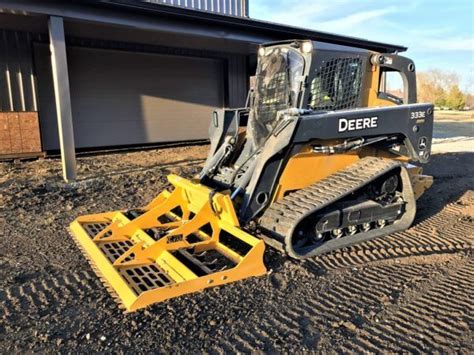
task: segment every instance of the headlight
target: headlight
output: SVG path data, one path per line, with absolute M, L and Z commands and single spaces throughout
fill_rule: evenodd
M 264 47 L 260 47 L 258 51 L 259 56 L 264 56 L 265 54 L 265 49 Z
M 313 48 L 312 42 L 306 41 L 308 42 L 303 42 L 301 47 L 301 51 L 304 53 L 308 53 L 312 52 Z

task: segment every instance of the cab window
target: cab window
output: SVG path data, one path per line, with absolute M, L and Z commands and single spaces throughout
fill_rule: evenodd
M 379 98 L 391 101 L 397 104 L 403 104 L 404 92 L 404 84 L 403 79 L 400 72 L 392 70 L 383 70 L 381 73 L 381 77 L 379 83 Z

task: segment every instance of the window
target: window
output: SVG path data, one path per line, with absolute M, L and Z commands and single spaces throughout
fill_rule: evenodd
M 336 110 L 353 108 L 358 106 L 360 97 L 362 77 L 362 60 L 359 58 L 336 58 L 327 62 L 316 74 L 310 85 L 310 96 L 309 105 L 312 110 Z
M 397 104 L 403 104 L 404 92 L 404 84 L 403 79 L 400 72 L 396 71 L 388 71 L 384 70 L 386 71 L 382 71 L 381 76 L 379 88 L 379 98 L 385 99 L 393 102 Z
M 299 52 L 293 49 L 282 48 L 267 49 L 267 53 L 260 57 L 256 77 L 256 85 L 254 97 L 254 106 L 249 118 L 249 134 L 253 136 L 255 146 L 258 147 L 265 141 L 278 124 L 277 116 L 277 112 L 292 107 L 297 107 L 301 81 L 297 79 L 301 77 L 304 67 L 304 59 Z

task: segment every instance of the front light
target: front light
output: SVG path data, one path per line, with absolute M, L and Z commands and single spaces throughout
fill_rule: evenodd
M 264 47 L 260 47 L 258 51 L 259 56 L 264 56 L 265 54 L 265 49 Z
M 303 42 L 301 47 L 301 51 L 304 53 L 308 53 L 312 52 L 313 48 L 312 42 Z

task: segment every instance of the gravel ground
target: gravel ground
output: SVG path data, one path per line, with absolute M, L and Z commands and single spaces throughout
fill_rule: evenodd
M 103 352 L 231 352 L 316 350 L 320 352 L 346 351 L 401 352 L 474 352 L 473 326 L 474 262 L 472 253 L 474 204 L 473 152 L 435 154 L 425 171 L 435 177 L 435 185 L 421 198 L 416 223 L 410 230 L 306 262 L 294 262 L 267 248 L 265 260 L 269 271 L 267 275 L 171 300 L 132 314 L 123 314 L 95 276 L 66 231 L 68 224 L 79 215 L 144 205 L 167 186 L 166 175 L 173 172 L 189 178 L 199 171 L 208 147 L 204 145 L 82 157 L 78 161 L 81 180 L 73 185 L 65 185 L 60 178 L 60 161 L 55 159 L 0 163 L 0 352 Z

